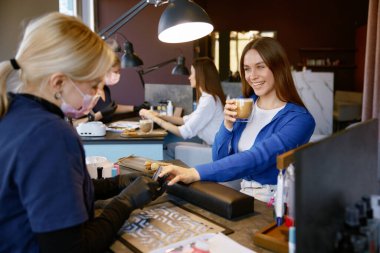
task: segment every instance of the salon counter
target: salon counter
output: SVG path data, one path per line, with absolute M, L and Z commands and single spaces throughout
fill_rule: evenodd
M 138 137 L 128 138 L 120 136 L 120 133 L 107 131 L 106 136 L 100 137 L 91 137 L 83 136 L 81 137 L 84 147 L 86 156 L 102 156 L 106 157 L 109 161 L 113 162 L 117 162 L 118 159 L 132 154 L 137 156 L 148 157 L 155 160 L 163 160 L 163 149 L 164 137 Z
M 177 205 L 194 213 L 204 217 L 226 228 L 230 229 L 234 232 L 228 235 L 229 237 L 240 244 L 256 252 L 263 253 L 271 252 L 253 244 L 253 236 L 256 232 L 274 222 L 273 215 L 273 208 L 268 206 L 264 203 L 257 200 L 254 201 L 254 212 L 240 216 L 235 216 L 239 218 L 228 219 L 214 213 L 206 210 L 199 205 L 195 205 L 181 198 L 180 195 L 171 193 L 166 193 L 151 204 L 154 205 L 163 202 L 171 201 Z M 111 248 L 113 252 L 133 252 L 117 239 Z M 169 160 L 166 161 L 180 166 L 187 167 L 181 160 Z M 121 174 L 133 172 L 134 170 L 127 167 L 121 167 Z M 216 200 L 211 200 L 207 203 L 216 203 Z M 197 194 L 195 192 L 194 194 L 195 199 Z M 208 195 L 207 191 L 203 193 Z M 208 188 L 206 189 L 210 190 L 212 189 Z

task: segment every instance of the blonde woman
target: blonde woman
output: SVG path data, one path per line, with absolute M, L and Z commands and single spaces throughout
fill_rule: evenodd
M 144 205 L 157 197 L 157 183 L 145 177 L 120 177 L 92 182 L 86 169 L 84 151 L 79 137 L 73 128 L 64 119 L 64 115 L 76 118 L 88 113 L 97 101 L 96 91 L 98 86 L 111 66 L 113 59 L 113 52 L 102 40 L 77 18 L 57 13 L 51 13 L 35 20 L 27 26 L 15 58 L 0 63 L 0 142 L 1 148 L 0 157 L 1 164 L 0 183 L 0 252 L 105 252 L 113 241 L 116 234 L 129 215 L 131 211 Z M 100 217 L 94 218 L 93 202 L 97 198 L 106 198 L 117 195 L 106 207 Z M 6 93 L 7 77 L 14 72 L 19 73 L 20 81 L 17 93 Z

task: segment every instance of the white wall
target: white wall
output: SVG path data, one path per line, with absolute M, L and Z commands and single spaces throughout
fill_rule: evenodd
M 19 41 L 21 38 L 21 34 L 26 23 L 31 19 L 39 16 L 45 13 L 59 10 L 59 0 L 0 0 L 0 61 L 9 60 L 7 59 L 13 58 L 16 53 Z

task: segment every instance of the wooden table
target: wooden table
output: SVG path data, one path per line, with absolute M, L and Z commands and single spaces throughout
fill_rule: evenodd
M 254 205 L 254 213 L 234 220 L 229 220 L 186 201 L 170 194 L 165 194 L 151 204 L 155 204 L 169 200 L 173 202 L 207 218 L 217 223 L 234 231 L 233 233 L 228 235 L 229 237 L 242 245 L 259 253 L 265 253 L 272 252 L 257 246 L 253 242 L 253 236 L 256 232 L 274 222 L 273 213 L 273 208 L 266 205 L 268 204 L 255 200 Z M 113 252 L 133 252 L 117 240 L 112 246 Z M 174 164 L 186 167 L 184 163 L 179 160 L 169 160 L 171 161 L 166 161 Z M 125 167 L 121 173 L 128 173 L 134 171 Z

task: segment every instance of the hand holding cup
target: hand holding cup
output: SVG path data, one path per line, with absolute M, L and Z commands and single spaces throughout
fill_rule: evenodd
M 224 111 L 224 124 L 226 128 L 231 129 L 233 125 L 233 124 L 236 120 L 236 118 L 235 118 L 237 114 L 236 109 L 237 111 L 237 106 L 234 99 L 227 99 L 225 104 Z

